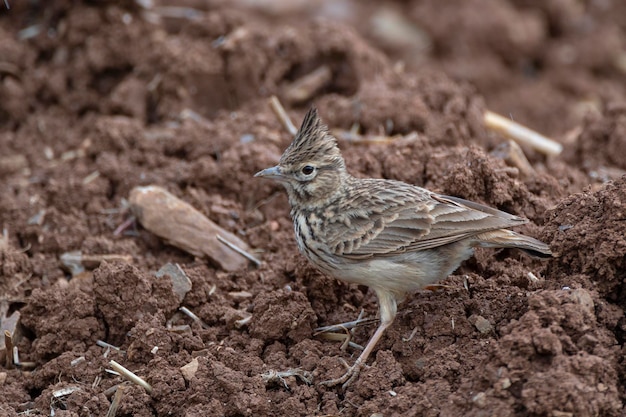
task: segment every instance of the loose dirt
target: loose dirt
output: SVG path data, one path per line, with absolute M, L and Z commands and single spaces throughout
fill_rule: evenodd
M 626 7 L 620 2 L 485 0 L 442 2 L 433 0 L 375 3 L 318 0 L 313 2 L 130 1 L 62 2 L 8 2 L 10 11 L 0 6 L 0 250 L 0 323 L 20 315 L 15 341 L 22 366 L 10 368 L 0 361 L 0 415 L 104 416 L 109 409 L 115 386 L 124 387 L 117 416 L 310 416 L 314 415 L 395 416 L 621 416 L 626 399 L 624 350 L 626 290 L 626 104 L 625 77 Z M 442 290 L 418 292 L 407 300 L 358 379 L 346 392 L 318 384 L 343 373 L 342 358 L 351 364 L 359 351 L 314 335 L 316 327 L 377 315 L 376 297 L 365 288 L 344 284 L 315 271 L 296 250 L 286 197 L 278 185 L 252 178 L 255 172 L 274 164 L 291 139 L 266 103 L 272 93 L 280 97 L 297 125 L 312 102 L 337 136 L 349 169 L 355 176 L 393 178 L 490 205 L 531 219 L 521 231 L 547 241 L 558 256 L 544 263 L 514 251 L 481 250 L 443 283 Z M 128 197 L 134 186 L 158 185 L 195 207 L 218 225 L 241 238 L 264 263 L 231 273 L 169 245 L 139 225 L 117 228 L 129 218 Z M 501 159 L 499 148 L 507 140 L 485 128 L 482 117 L 487 108 L 553 137 L 565 146 L 562 155 L 550 157 L 523 147 L 533 169 L 525 172 Z M 85 255 L 125 255 L 133 262 L 96 262 L 79 271 L 63 265 L 61 256 L 73 250 Z M 167 263 L 178 264 L 193 285 L 181 303 L 168 276 L 157 278 L 155 273 Z M 294 83 L 324 65 L 327 76 L 303 101 L 290 95 Z M 152 394 L 107 371 L 113 359 L 151 384 Z M 382 144 L 343 139 L 355 124 L 364 138 L 394 137 Z M 364 345 L 376 324 L 357 328 L 350 340 Z M 291 370 L 298 375 L 269 378 L 272 374 Z M 198 321 L 180 313 L 180 306 L 191 310 Z

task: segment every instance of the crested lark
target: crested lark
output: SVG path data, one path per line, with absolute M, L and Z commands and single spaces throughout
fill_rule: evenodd
M 519 248 L 539 257 L 551 257 L 550 248 L 542 242 L 506 229 L 527 223 L 527 220 L 486 206 L 454 197 L 440 195 L 419 187 L 398 181 L 381 179 L 358 179 L 349 174 L 335 139 L 321 121 L 313 107 L 306 115 L 301 127 L 290 146 L 285 150 L 277 166 L 258 172 L 255 176 L 273 179 L 284 185 L 288 194 L 297 242 L 301 252 L 321 271 L 340 280 L 368 286 L 376 293 L 379 303 L 380 325 L 352 367 L 341 377 L 324 383 L 328 385 L 343 384 L 344 389 L 354 380 L 386 328 L 390 326 L 396 316 L 397 304 L 409 293 L 434 283 L 448 276 L 466 259 L 473 255 L 473 247 Z

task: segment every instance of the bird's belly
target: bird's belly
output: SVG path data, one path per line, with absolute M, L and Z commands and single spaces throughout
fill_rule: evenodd
M 426 286 L 437 282 L 445 278 L 457 269 L 461 262 L 473 255 L 473 249 L 463 241 L 433 249 L 406 253 L 391 257 L 374 257 L 367 260 L 352 262 L 334 270 L 331 275 L 341 280 L 375 288 L 380 288 L 401 295 L 418 290 Z

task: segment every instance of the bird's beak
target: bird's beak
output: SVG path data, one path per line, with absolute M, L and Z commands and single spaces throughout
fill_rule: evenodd
M 284 179 L 284 175 L 281 173 L 280 168 L 279 166 L 275 166 L 263 170 L 259 172 L 258 172 L 253 176 L 258 177 L 260 177 L 277 180 L 281 180 Z

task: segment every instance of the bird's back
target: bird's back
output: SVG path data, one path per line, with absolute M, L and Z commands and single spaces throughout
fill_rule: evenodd
M 334 200 L 317 210 L 316 221 L 318 238 L 324 242 L 328 251 L 334 254 L 356 259 L 377 256 L 393 255 L 401 252 L 431 249 L 489 231 L 508 228 L 524 224 L 527 220 L 490 207 L 458 198 L 440 195 L 419 187 L 393 180 L 349 178 L 346 182 L 344 191 Z

